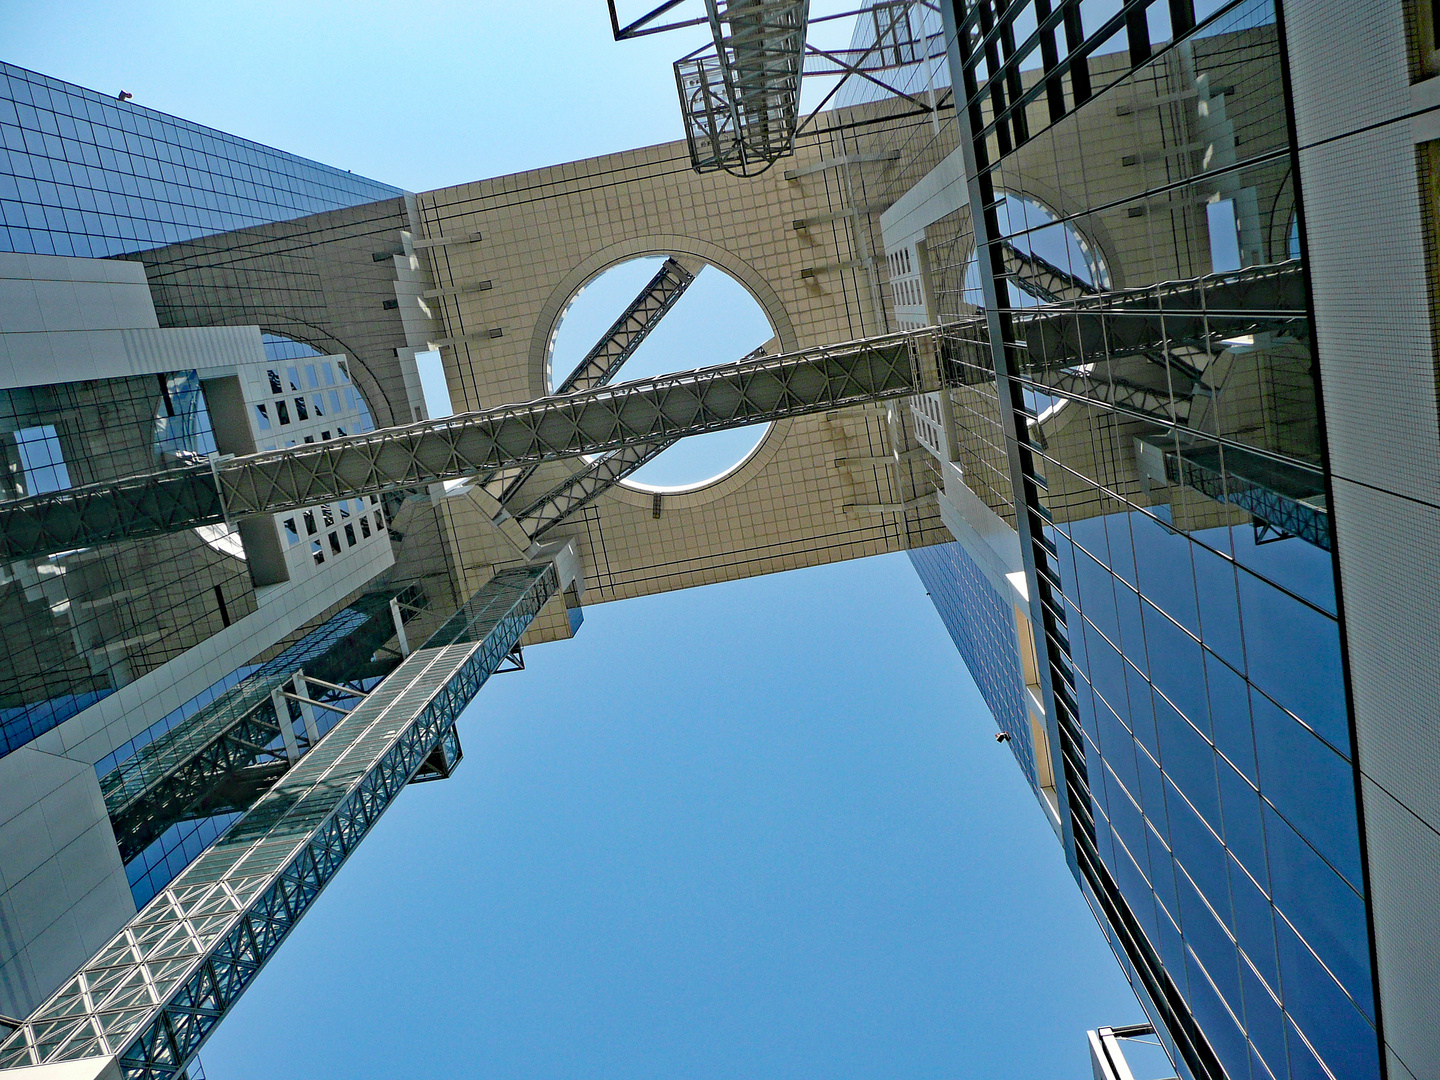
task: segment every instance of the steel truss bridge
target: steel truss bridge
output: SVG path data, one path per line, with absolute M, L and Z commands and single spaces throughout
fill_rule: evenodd
M 456 747 L 453 725 L 461 712 L 509 654 L 543 604 L 563 587 L 555 561 L 499 573 L 455 612 L 421 648 L 409 654 L 384 681 L 344 714 L 319 743 L 297 760 L 221 838 L 186 868 L 0 1046 L 0 1070 L 70 1062 L 95 1063 L 65 1075 L 99 1077 L 107 1059 L 116 1059 L 123 1080 L 176 1080 L 184 1074 L 200 1047 L 401 790 Z
M 0 557 L 15 559 L 182 530 L 258 514 L 283 512 L 350 497 L 423 487 L 444 481 L 493 476 L 499 470 L 583 455 L 630 451 L 687 436 L 825 411 L 939 388 L 938 328 L 913 331 L 623 383 L 324 442 L 126 478 L 0 504 Z
M 498 486 L 498 497 L 512 502 L 530 471 L 540 462 L 594 455 L 599 457 L 515 513 L 534 540 L 679 438 L 938 389 L 945 377 L 940 357 L 962 343 L 946 329 L 932 327 L 774 357 L 754 356 L 729 364 L 617 384 L 604 382 L 624 360 L 589 361 L 636 344 L 641 332 L 619 347 L 613 330 L 580 368 L 591 389 L 351 437 L 125 478 L 0 504 L 0 558 L 18 559 L 301 508 L 336 500 L 469 479 Z M 1283 263 L 1137 290 L 1075 296 L 1060 304 L 1016 314 L 1024 343 L 1016 372 L 1065 395 L 1104 401 L 1168 423 L 1186 423 L 1191 395 L 1214 390 L 1205 381 L 1207 359 L 1225 340 L 1252 333 L 1305 333 L 1304 281 L 1295 263 Z M 1191 379 L 1192 394 L 1173 394 L 1146 371 L 1179 366 Z M 1067 284 L 1050 274 L 1041 288 L 1048 291 Z M 655 301 L 649 286 L 636 304 Z M 1114 367 L 1125 356 L 1135 369 Z

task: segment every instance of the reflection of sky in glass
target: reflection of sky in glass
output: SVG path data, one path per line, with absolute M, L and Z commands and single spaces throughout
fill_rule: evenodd
M 165 392 L 157 409 L 155 443 L 158 454 L 185 457 L 196 455 L 205 456 L 217 451 L 200 380 L 196 371 L 191 370 L 164 375 Z
M 1277 1077 L 1306 1076 L 1307 1042 L 1338 1076 L 1376 1076 L 1370 973 L 1352 771 L 1329 554 L 1296 538 L 1258 545 L 1248 525 L 1206 529 L 1187 535 L 1138 510 L 1058 524 L 1046 532 L 1056 545 L 1066 607 L 1066 631 L 1078 674 L 1077 693 L 1100 854 L 1227 1067 L 1243 1075 L 1252 1045 Z
M 894 96 L 892 88 L 928 103 L 932 88 L 938 97 L 950 86 L 950 73 L 945 58 L 942 17 L 937 8 L 917 3 L 904 8 L 892 7 L 881 10 L 878 22 L 875 14 L 865 10 L 856 17 L 849 47 L 852 51 L 848 58 L 855 63 L 865 56 L 863 63 L 885 86 L 858 76 L 851 76 L 832 100 L 829 107 L 843 107 L 884 100 Z M 884 32 L 880 46 L 866 54 L 876 44 L 877 28 Z M 814 44 L 813 31 L 807 40 Z
M 761 308 L 744 288 L 720 270 L 707 266 L 616 375 L 616 382 L 660 375 L 734 361 L 765 343 L 774 334 Z M 658 270 L 664 258 L 637 259 L 612 268 L 586 286 L 564 313 L 553 337 L 550 379 L 552 387 L 569 375 Z M 769 428 L 759 425 L 684 439 L 629 477 L 626 482 L 663 488 L 693 486 L 724 472 L 751 454 Z
M 14 437 L 24 479 L 25 495 L 35 495 L 67 489 L 70 485 L 68 470 L 62 456 L 59 438 L 55 427 L 50 424 L 16 430 Z
M 10 153 L 0 153 L 0 250 L 85 257 L 109 256 L 246 227 L 400 196 L 399 189 L 8 64 L 0 64 L 0 146 Z

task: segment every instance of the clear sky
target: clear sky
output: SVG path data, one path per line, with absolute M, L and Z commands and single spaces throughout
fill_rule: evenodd
M 711 1078 L 1087 1079 L 1086 1028 L 1143 1018 L 1066 869 L 1057 843 L 904 556 L 893 556 L 592 608 L 577 639 L 529 650 L 527 671 L 494 678 L 460 722 L 467 757 L 452 780 L 408 790 L 368 839 L 202 1053 L 212 1080 L 282 1077 Z M 699 42 L 672 35 L 614 44 L 602 0 L 527 3 L 14 2 L 0 6 L 4 59 L 263 142 L 418 191 L 681 136 L 670 61 Z M 678 307 L 667 327 L 678 359 L 707 331 Z

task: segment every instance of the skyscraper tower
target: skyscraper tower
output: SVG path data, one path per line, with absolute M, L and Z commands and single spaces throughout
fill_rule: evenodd
M 1042 0 L 867 3 L 848 51 L 806 54 L 804 3 L 705 4 L 716 48 L 676 63 L 686 141 L 413 195 L 10 67 L 0 115 L 9 171 L 0 175 L 4 454 L 0 798 L 1 1068 L 61 1066 L 97 1076 L 175 1077 L 404 784 L 447 776 L 462 756 L 454 717 L 521 645 L 571 636 L 591 602 L 906 549 L 1056 834 L 1067 862 L 1180 1074 L 1198 1080 L 1440 1076 L 1440 946 L 1429 906 L 1440 872 L 1433 733 L 1435 472 L 1440 466 L 1433 317 L 1439 51 L 1429 5 L 1258 0 Z M 762 307 L 774 338 L 733 365 L 627 383 L 621 367 L 704 265 L 732 276 Z M 611 265 L 652 257 L 656 273 L 571 377 L 550 370 L 556 328 L 581 288 Z M 682 491 L 653 491 L 629 477 L 679 438 L 751 423 L 770 425 L 741 462 Z M 798 80 L 812 71 L 853 74 L 828 114 L 798 118 Z M 67 823 L 36 842 L 34 815 Z M 660 8 L 615 35 L 653 29 Z

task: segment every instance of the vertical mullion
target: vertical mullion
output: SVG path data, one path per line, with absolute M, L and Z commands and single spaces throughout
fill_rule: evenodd
M 1059 63 L 1058 51 L 1054 29 L 1041 30 L 1040 45 L 1043 70 L 1046 76 L 1046 88 L 1049 116 L 1052 123 L 1057 122 L 1066 115 L 1063 81 L 1062 77 L 1054 73 Z M 1050 0 L 1034 0 L 1037 20 L 1037 25 L 1042 25 L 1052 12 Z
M 1067 54 L 1074 54 L 1084 45 L 1084 33 L 1079 10 L 1079 0 L 1064 0 L 1065 6 L 1064 22 Z M 1074 56 L 1069 66 L 1074 103 L 1077 108 L 1092 96 L 1091 84 L 1088 69 L 1088 59 L 1083 56 Z
M 1010 120 L 1016 147 L 1022 145 L 1029 139 L 1028 124 L 1023 101 L 1024 89 L 1015 52 L 1014 21 L 1008 18 L 1009 7 L 1025 4 L 1029 0 L 1011 0 L 1007 5 L 1002 1 L 1000 41 L 1006 69 L 1006 82 L 1010 100 L 1013 104 Z
M 1148 23 L 1145 8 L 1141 5 L 1126 12 L 1126 31 L 1131 67 L 1138 67 L 1149 59 L 1151 52 Z

